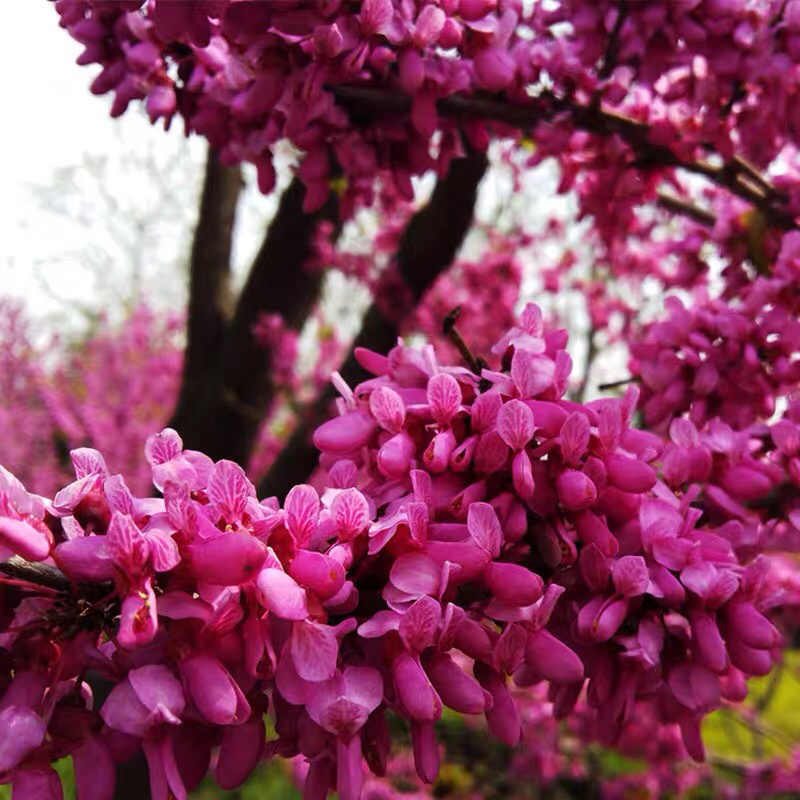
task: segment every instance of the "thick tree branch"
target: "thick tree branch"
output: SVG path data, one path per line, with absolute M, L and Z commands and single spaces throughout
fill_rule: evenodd
M 189 408 L 201 391 L 213 360 L 210 356 L 217 352 L 223 340 L 232 310 L 232 298 L 230 286 L 232 240 L 239 195 L 243 185 L 240 168 L 221 165 L 217 151 L 209 147 L 198 219 L 193 240 L 190 261 L 187 337 L 181 391 L 172 422 L 173 426 L 180 426 L 189 412 Z
M 29 562 L 18 556 L 14 556 L 0 563 L 0 572 L 13 579 L 34 585 L 58 591 L 69 591 L 71 586 L 69 579 L 57 568 L 39 562 Z
M 228 458 L 245 465 L 250 456 L 258 428 L 275 393 L 271 377 L 270 354 L 253 336 L 253 326 L 261 313 L 280 313 L 286 325 L 294 329 L 301 328 L 319 294 L 322 275 L 305 267 L 312 252 L 313 237 L 320 219 L 336 219 L 338 198 L 332 193 L 322 210 L 309 215 L 303 212 L 304 187 L 296 177 L 284 193 L 261 247 L 255 258 L 232 319 L 217 353 L 207 355 L 213 361 L 201 386 L 184 409 L 184 415 L 173 420 L 187 447 L 199 449 L 215 459 Z
M 437 110 L 443 116 L 499 122 L 514 128 L 529 130 L 541 123 L 566 114 L 576 127 L 599 136 L 617 135 L 626 142 L 636 156 L 637 168 L 673 167 L 700 174 L 757 207 L 773 225 L 786 229 L 797 228 L 797 223 L 785 206 L 786 198 L 777 193 L 753 166 L 738 157 L 720 166 L 702 160 L 684 161 L 670 147 L 650 141 L 650 125 L 603 107 L 597 103 L 585 105 L 568 98 L 560 98 L 546 91 L 526 104 L 515 103 L 492 96 L 457 94 L 442 98 L 437 102 Z M 409 114 L 411 109 L 411 97 L 394 91 L 354 85 L 329 86 L 339 104 L 351 113 L 362 117 L 366 114 Z
M 488 164 L 484 154 L 473 153 L 465 157 L 452 160 L 447 176 L 438 182 L 429 203 L 413 215 L 403 234 L 396 257 L 395 268 L 416 305 L 438 276 L 450 266 L 472 222 L 478 186 Z M 282 498 L 292 486 L 306 479 L 316 466 L 318 455 L 311 441 L 312 431 L 328 416 L 335 391 L 330 384 L 309 408 L 259 487 L 259 495 L 276 495 Z M 384 308 L 377 301 L 367 311 L 360 331 L 347 358 L 339 370 L 342 376 L 351 386 L 369 377 L 354 358 L 355 347 L 365 347 L 384 353 L 396 344 L 403 309 Z

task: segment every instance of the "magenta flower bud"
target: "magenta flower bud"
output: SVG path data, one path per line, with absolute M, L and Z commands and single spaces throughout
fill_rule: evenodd
M 441 716 L 442 702 L 426 673 L 417 659 L 406 653 L 397 657 L 392 665 L 392 676 L 398 696 L 407 712 L 413 719 L 423 721 L 434 721 Z
M 524 449 L 515 455 L 512 464 L 512 478 L 514 487 L 518 495 L 525 501 L 529 501 L 533 498 L 535 487 L 530 458 Z
M 458 583 L 464 583 L 480 576 L 489 560 L 488 553 L 471 541 L 465 542 L 445 542 L 429 541 L 426 546 L 426 551 L 429 557 L 442 567 L 448 561 L 459 566 L 459 570 L 455 576 Z
M 456 472 L 462 472 L 468 469 L 471 464 L 479 440 L 479 436 L 470 436 L 454 449 L 450 457 L 449 463 L 450 469 Z
M 459 15 L 464 19 L 469 21 L 473 21 L 481 19 L 496 8 L 497 4 L 497 0 L 459 0 L 458 11 Z
M 425 79 L 425 71 L 424 62 L 419 52 L 413 49 L 407 49 L 402 52 L 398 60 L 398 80 L 402 89 L 409 94 L 412 94 L 419 90 L 423 84 Z
M 117 640 L 121 646 L 132 649 L 147 644 L 154 638 L 158 626 L 156 600 L 149 577 L 141 588 L 135 588 L 122 600 Z
M 314 446 L 321 451 L 339 454 L 347 454 L 362 447 L 368 443 L 377 429 L 377 425 L 371 417 L 360 411 L 354 411 L 328 421 L 317 428 L 313 436 Z
M 418 16 L 412 38 L 413 42 L 418 48 L 423 49 L 436 43 L 442 31 L 447 18 L 443 10 L 431 4 L 423 7 Z
M 492 703 L 485 713 L 486 719 L 491 733 L 501 742 L 511 747 L 516 747 L 521 737 L 521 725 L 517 708 L 515 703 L 509 692 L 504 679 L 496 672 L 482 662 L 476 662 L 475 667 L 476 676 L 483 688 L 488 692 L 492 699 Z
M 720 703 L 720 689 L 719 676 L 700 664 L 681 663 L 670 671 L 668 682 L 669 686 L 677 700 L 689 709 L 704 712 L 710 711 L 718 707 Z
M 581 660 L 574 651 L 546 630 L 541 630 L 530 633 L 525 650 L 525 658 L 528 664 L 534 669 L 545 679 L 558 683 L 569 683 L 581 681 L 584 675 L 584 668 Z
M 464 618 L 456 630 L 454 645 L 468 656 L 476 660 L 487 660 L 491 658 L 492 646 L 492 641 L 486 628 L 478 622 L 470 618 Z
M 378 452 L 377 459 L 378 468 L 385 477 L 392 479 L 401 478 L 408 473 L 414 452 L 414 441 L 406 431 L 401 431 L 384 443 Z
M 724 672 L 728 664 L 727 652 L 714 614 L 698 610 L 690 614 L 693 647 L 701 662 L 707 667 L 717 673 Z
M 47 558 L 50 552 L 51 542 L 51 537 L 49 533 L 39 529 L 24 521 L 0 516 L 0 545 L 6 547 L 19 556 L 30 561 L 41 561 Z
M 471 484 L 466 487 L 451 500 L 448 506 L 448 510 L 457 520 L 463 520 L 471 507 L 477 502 L 482 501 L 486 495 L 486 481 L 482 479 Z
M 34 769 L 22 769 L 15 772 L 11 782 L 12 797 L 21 800 L 63 800 L 63 787 L 58 773 L 52 768 L 41 765 Z
M 387 774 L 387 765 L 391 750 L 391 733 L 384 712 L 378 712 L 370 715 L 362 730 L 362 745 L 364 749 L 364 758 L 373 774 L 382 777 Z
M 165 85 L 153 87 L 148 94 L 146 102 L 146 111 L 150 119 L 151 123 L 154 123 L 161 117 L 169 118 L 175 111 L 176 107 L 176 97 L 174 89 L 171 86 Z
M 646 492 L 656 484 L 657 475 L 654 469 L 644 462 L 637 459 L 619 455 L 611 455 L 605 461 L 607 477 L 610 484 L 623 491 L 634 493 Z
M 76 789 L 82 800 L 106 800 L 113 797 L 116 784 L 116 766 L 107 747 L 97 738 L 92 736 L 87 738 L 83 744 L 72 753 Z
M 457 440 L 452 430 L 447 428 L 434 436 L 423 454 L 423 461 L 426 467 L 431 473 L 438 474 L 444 472 L 447 468 L 450 457 L 457 445 Z
M 256 592 L 258 599 L 262 606 L 282 619 L 293 620 L 304 620 L 308 615 L 306 592 L 291 576 L 276 568 L 265 568 L 260 572 L 256 581 Z
M 745 700 L 748 692 L 747 679 L 744 673 L 734 667 L 730 667 L 724 674 L 720 676 L 721 694 L 724 698 L 732 702 L 741 702 Z
M 104 536 L 77 536 L 58 545 L 53 554 L 54 559 L 59 568 L 71 579 L 75 581 L 98 582 L 112 581 L 114 577 L 114 568 L 108 550 L 106 541 Z
M 603 555 L 612 556 L 617 553 L 619 546 L 617 540 L 599 516 L 590 511 L 582 511 L 574 517 L 575 528 L 582 542 L 587 545 L 594 544 Z
M 543 590 L 543 583 L 540 577 L 519 564 L 500 562 L 491 562 L 487 567 L 484 574 L 485 583 L 497 600 L 506 605 L 525 607 L 533 604 L 541 597 Z
M 364 783 L 363 772 L 363 764 L 361 742 L 360 736 L 355 736 L 346 740 L 337 737 L 336 747 L 337 761 L 337 782 L 336 787 L 338 797 L 344 800 L 360 800 Z
M 151 728 L 165 724 L 178 725 L 185 706 L 185 697 L 180 683 L 170 670 L 162 665 L 148 665 L 130 671 L 126 679 L 115 685 L 102 707 L 101 715 L 106 724 L 111 728 L 133 736 L 143 737 Z
M 443 653 L 435 653 L 426 663 L 425 670 L 442 701 L 445 705 L 460 713 L 475 714 L 481 713 L 492 704 L 491 697 L 474 678 L 468 675 L 447 655 Z
M 560 501 L 565 508 L 572 511 L 578 511 L 592 506 L 597 501 L 597 491 L 593 482 L 584 474 L 575 470 L 566 470 L 560 474 L 556 482 L 556 487 Z
M 608 641 L 620 628 L 627 614 L 627 603 L 625 599 L 617 598 L 608 598 L 600 596 L 594 598 L 581 609 L 578 618 L 578 630 L 581 636 L 589 641 L 596 642 Z
M 192 572 L 198 580 L 221 586 L 232 586 L 244 584 L 257 576 L 266 558 L 266 547 L 260 540 L 243 531 L 234 531 L 209 539 L 197 539 L 189 548 Z
M 768 674 L 772 667 L 772 660 L 769 650 L 755 648 L 746 644 L 740 639 L 733 636 L 726 640 L 728 653 L 732 664 L 748 675 L 762 676 Z
M 259 763 L 265 751 L 266 732 L 263 718 L 257 716 L 242 724 L 227 726 L 222 729 L 222 737 L 219 754 L 214 773 L 214 777 L 218 786 L 225 790 L 233 790 L 240 786 L 250 775 Z
M 0 715 L 0 728 L 3 732 L 0 742 L 0 773 L 4 773 L 14 768 L 32 751 L 42 743 L 47 727 L 43 719 L 30 708 L 13 705 L 4 709 Z
M 750 647 L 762 649 L 769 649 L 779 642 L 780 636 L 768 619 L 758 611 L 750 602 L 733 602 L 726 606 L 724 612 L 726 624 L 732 635 Z
M 440 762 L 438 743 L 437 744 L 433 723 L 429 721 L 422 721 L 412 720 L 410 725 L 415 768 L 420 780 L 429 784 L 434 783 L 438 775 Z
M 216 725 L 242 724 L 250 716 L 251 710 L 238 684 L 223 665 L 215 658 L 202 654 L 193 654 L 180 662 L 179 668 L 186 692 L 194 707 L 203 718 Z
M 579 559 L 579 569 L 582 578 L 592 592 L 601 594 L 606 591 L 611 572 L 609 562 L 597 545 L 592 543 L 581 548 Z
M 753 501 L 765 496 L 771 491 L 772 483 L 766 475 L 754 469 L 744 466 L 732 466 L 726 470 L 719 482 L 720 486 L 729 494 L 739 500 L 746 501 Z
M 480 87 L 491 91 L 498 92 L 505 88 L 513 81 L 516 68 L 514 60 L 509 53 L 499 47 L 488 47 L 476 55 L 473 62 L 475 66 L 475 76 Z
M 455 19 L 448 17 L 445 22 L 443 29 L 439 37 L 439 44 L 442 48 L 447 49 L 458 47 L 462 40 L 463 34 L 463 28 Z
M 332 597 L 342 588 L 345 578 L 344 568 L 338 561 L 321 553 L 299 549 L 289 568 L 289 575 L 299 584 L 311 590 L 322 600 L 326 600 Z

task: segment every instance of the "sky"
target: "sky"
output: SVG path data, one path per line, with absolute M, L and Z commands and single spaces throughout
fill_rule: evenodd
M 163 130 L 152 128 L 140 113 L 130 113 L 115 121 L 109 115 L 110 96 L 96 97 L 88 89 L 99 67 L 80 67 L 74 62 L 82 48 L 58 24 L 57 14 L 50 0 L 13 0 L 12 23 L 0 27 L 0 55 L 4 77 L 4 122 L 0 136 L 4 153 L 3 176 L 4 190 L 0 196 L 0 293 L 23 298 L 34 315 L 66 317 L 70 305 L 91 302 L 110 288 L 99 285 L 109 277 L 93 274 L 84 252 L 88 242 L 114 253 L 114 242 L 105 241 L 112 235 L 99 223 L 105 210 L 99 197 L 93 211 L 95 186 L 87 185 L 78 210 L 74 193 L 60 192 L 60 185 L 76 179 L 73 168 L 93 160 L 112 201 L 119 203 L 118 222 L 123 224 L 136 203 L 146 209 L 147 193 L 130 182 L 130 163 L 154 153 L 169 159 L 179 153 L 186 166 L 186 190 L 193 194 L 204 149 L 200 141 L 183 142 L 179 125 L 166 136 Z M 77 181 L 86 181 L 86 175 L 77 172 Z

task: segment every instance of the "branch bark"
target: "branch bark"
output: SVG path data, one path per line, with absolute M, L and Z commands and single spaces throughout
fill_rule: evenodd
M 446 176 L 437 183 L 429 203 L 413 215 L 403 234 L 395 261 L 395 268 L 409 292 L 413 305 L 417 304 L 436 278 L 450 266 L 472 222 L 478 186 L 487 166 L 485 154 L 472 153 L 464 157 L 453 160 Z M 313 430 L 327 418 L 335 391 L 330 383 L 304 414 L 296 429 L 259 486 L 259 496 L 276 495 L 282 499 L 292 486 L 306 479 L 317 465 L 317 453 L 311 441 Z M 355 385 L 369 376 L 355 359 L 354 352 L 357 346 L 385 352 L 395 345 L 399 333 L 397 309 L 386 309 L 377 301 L 368 310 L 349 354 L 339 371 L 348 384 Z
M 270 365 L 271 355 L 253 336 L 252 329 L 260 313 L 280 313 L 286 325 L 294 329 L 300 329 L 319 295 L 322 273 L 304 268 L 312 252 L 313 237 L 320 219 L 336 219 L 338 200 L 332 192 L 322 210 L 309 215 L 303 212 L 304 187 L 296 177 L 285 192 L 249 273 L 232 318 L 216 351 L 203 354 L 209 363 L 201 381 L 173 419 L 172 424 L 182 436 L 187 447 L 201 450 L 214 459 L 227 458 L 247 465 L 259 426 L 274 394 Z
M 209 355 L 218 351 L 231 316 L 233 301 L 230 284 L 232 239 L 238 202 L 243 183 L 240 168 L 221 165 L 217 151 L 209 147 L 198 219 L 193 239 L 190 260 L 187 344 L 185 352 L 181 390 L 171 425 L 180 427 L 206 382 L 212 360 Z

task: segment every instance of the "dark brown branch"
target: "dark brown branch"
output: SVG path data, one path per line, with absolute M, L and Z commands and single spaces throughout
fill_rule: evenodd
M 619 48 L 619 38 L 625 21 L 629 12 L 627 0 L 619 0 L 617 7 L 617 14 L 614 26 L 610 33 L 600 70 L 598 72 L 598 77 L 603 80 L 609 77 L 616 66 Z
M 439 275 L 450 266 L 472 222 L 478 186 L 488 164 L 483 154 L 473 153 L 463 158 L 454 159 L 445 178 L 438 182 L 429 203 L 412 217 L 403 234 L 396 258 L 396 268 L 416 304 Z M 330 384 L 306 413 L 259 487 L 259 496 L 274 495 L 283 498 L 292 486 L 306 479 L 316 466 L 318 455 L 311 441 L 312 431 L 329 415 L 331 403 L 336 394 Z M 399 331 L 396 315 L 391 320 L 377 302 L 368 309 L 349 355 L 340 369 L 340 373 L 346 382 L 352 386 L 369 377 L 354 357 L 355 348 L 360 347 L 386 352 L 395 345 Z
M 233 301 L 230 286 L 232 240 L 239 195 L 243 185 L 240 168 L 222 165 L 215 150 L 209 147 L 199 213 L 194 235 L 190 260 L 187 344 L 185 352 L 181 390 L 171 425 L 180 427 L 208 376 L 209 369 L 223 340 L 232 310 Z
M 665 192 L 659 192 L 657 200 L 658 205 L 668 211 L 682 215 L 692 219 L 700 224 L 712 228 L 716 221 L 715 215 L 711 212 L 695 205 L 689 201 Z
M 182 417 L 176 417 L 174 422 L 187 447 L 201 450 L 214 459 L 227 458 L 245 465 L 248 461 L 258 429 L 275 391 L 272 381 L 271 355 L 253 336 L 253 326 L 261 313 L 280 313 L 286 326 L 297 330 L 301 328 L 318 297 L 322 273 L 306 267 L 312 253 L 313 237 L 320 220 L 337 218 L 337 198 L 332 192 L 325 206 L 313 214 L 303 212 L 304 187 L 296 177 L 283 195 L 238 301 L 236 309 L 218 353 L 197 394 L 191 398 Z
M 29 562 L 18 556 L 13 556 L 0 564 L 0 571 L 6 575 L 17 580 L 59 591 L 70 591 L 71 584 L 67 577 L 58 569 L 43 563 Z
M 758 208 L 772 224 L 785 229 L 797 228 L 797 223 L 785 206 L 786 198 L 764 188 L 769 185 L 763 177 L 756 177 L 737 160 L 718 167 L 704 160 L 684 161 L 669 147 L 650 141 L 650 125 L 602 107 L 597 103 L 586 105 L 545 92 L 526 103 L 514 103 L 488 95 L 455 94 L 437 100 L 437 110 L 441 115 L 457 118 L 493 121 L 524 130 L 531 130 L 541 123 L 563 115 L 569 116 L 576 127 L 599 136 L 617 135 L 626 142 L 636 156 L 635 166 L 639 168 L 673 167 L 702 175 Z M 394 91 L 362 86 L 343 85 L 329 87 L 336 99 L 349 113 L 362 117 L 366 114 L 406 114 L 410 112 L 412 98 Z

